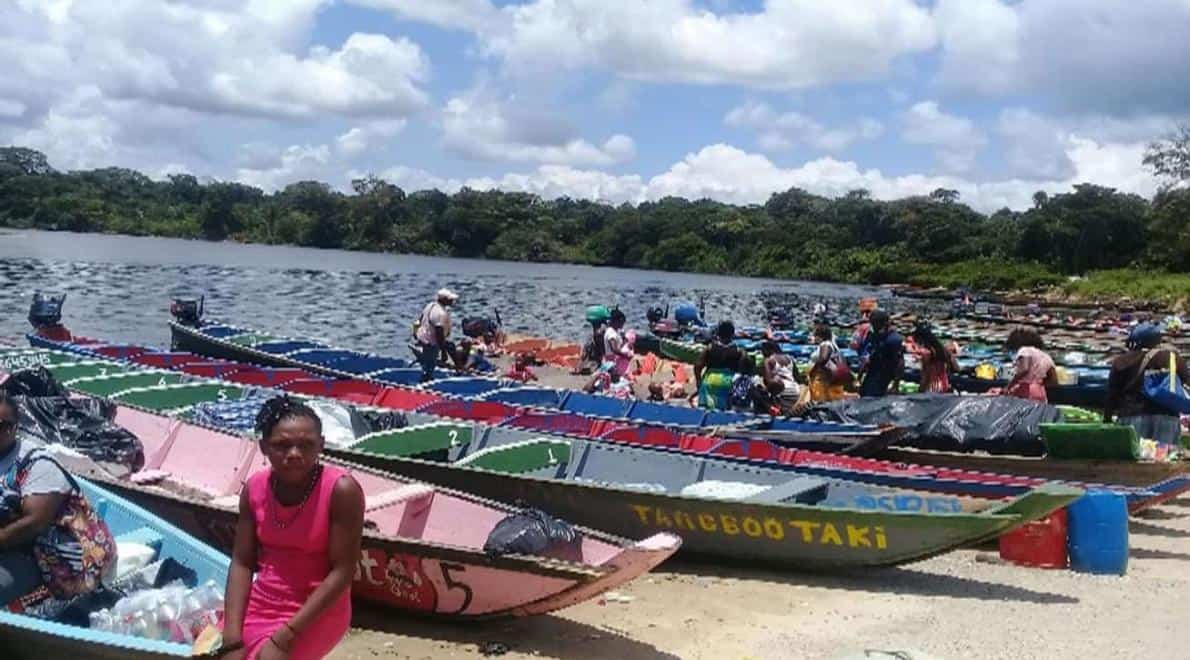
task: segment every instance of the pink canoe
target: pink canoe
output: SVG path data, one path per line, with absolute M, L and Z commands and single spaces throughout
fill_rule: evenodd
M 638 543 L 580 527 L 582 542 L 538 556 L 486 556 L 481 547 L 496 524 L 514 510 L 510 507 L 455 491 L 406 480 L 357 466 L 345 465 L 362 486 L 366 497 L 366 525 L 362 553 L 352 593 L 358 599 L 425 614 L 469 618 L 534 615 L 557 610 L 589 599 L 644 574 L 674 553 L 682 543 L 678 537 L 663 532 Z M 252 440 L 121 405 L 115 421 L 135 434 L 145 443 L 146 466 L 123 481 L 97 475 L 104 484 L 223 551 L 231 552 L 239 492 L 246 477 L 267 464 Z

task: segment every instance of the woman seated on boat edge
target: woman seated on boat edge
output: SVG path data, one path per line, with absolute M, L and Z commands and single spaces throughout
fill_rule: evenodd
M 1020 326 L 1010 332 L 1005 343 L 1006 350 L 1015 353 L 1013 378 L 1005 388 L 989 390 L 989 394 L 1011 396 L 1048 404 L 1047 387 L 1058 385 L 1056 366 L 1053 360 L 1044 350 L 1044 342 L 1038 330 L 1030 327 Z
M 344 470 L 318 461 L 324 445 L 320 419 L 310 407 L 285 395 L 266 401 L 256 419 L 261 449 L 271 466 L 252 475 L 241 490 L 239 515 L 226 591 L 222 657 L 234 660 L 246 658 L 291 658 L 295 660 L 319 659 L 330 653 L 346 633 L 351 621 L 351 587 L 360 554 L 364 516 L 364 496 L 360 485 Z
M 1145 391 L 1145 376 L 1154 372 L 1168 372 L 1171 358 L 1177 375 L 1183 386 L 1190 382 L 1190 369 L 1184 359 L 1172 346 L 1162 345 L 1163 333 L 1160 326 L 1149 322 L 1134 327 L 1126 342 L 1127 352 L 1113 359 L 1108 381 L 1108 393 L 1102 421 L 1133 427 L 1141 438 L 1154 440 L 1163 445 L 1179 447 L 1181 437 L 1181 420 L 1179 412 L 1169 410 L 1150 400 Z
M 54 458 L 18 435 L 20 413 L 16 403 L 0 384 L 0 608 L 20 599 L 27 606 L 52 598 L 64 601 L 95 591 L 116 564 L 115 541 L 106 525 L 96 514 L 75 480 Z

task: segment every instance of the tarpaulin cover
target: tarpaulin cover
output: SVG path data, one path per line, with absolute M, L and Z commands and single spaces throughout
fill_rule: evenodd
M 5 386 L 14 397 L 20 410 L 20 426 L 21 434 L 46 444 L 60 444 L 75 450 L 96 461 L 125 466 L 131 471 L 142 469 L 145 460 L 143 446 L 139 439 L 130 432 L 109 421 L 115 411 L 114 405 L 95 399 L 74 399 L 58 395 L 62 389 L 44 369 L 14 373 Z
M 898 444 L 920 448 L 966 452 L 981 450 L 991 453 L 1039 456 L 1044 453 L 1044 446 L 1040 439 L 1040 424 L 1057 422 L 1061 414 L 1055 407 L 1013 397 L 1001 396 L 962 396 L 931 394 L 845 400 L 817 406 L 807 412 L 807 417 L 824 421 L 863 424 L 893 424 L 909 432 Z
M 201 403 L 188 410 L 185 416 L 196 423 L 241 434 L 250 434 L 254 432 L 257 417 L 264 403 L 276 395 L 266 392 L 253 392 L 245 399 Z

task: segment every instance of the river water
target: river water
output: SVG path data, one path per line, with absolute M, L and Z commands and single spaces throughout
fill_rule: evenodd
M 28 327 L 26 317 L 33 292 L 67 293 L 63 322 L 77 334 L 166 347 L 170 336 L 166 325 L 171 296 L 206 296 L 206 316 L 282 335 L 320 338 L 335 345 L 403 355 L 411 324 L 437 289 L 447 286 L 461 295 L 454 318 L 499 313 L 507 330 L 560 339 L 585 337 L 583 311 L 588 304 L 619 305 L 627 314 L 630 327 L 643 327 L 648 306 L 704 300 L 707 320 L 734 319 L 737 323 L 756 324 L 765 318 L 767 303 L 798 298 L 801 304 L 820 301 L 852 310 L 860 296 L 888 297 L 884 290 L 868 287 L 567 265 L 473 260 L 169 239 L 0 229 L 0 338 L 18 342 Z

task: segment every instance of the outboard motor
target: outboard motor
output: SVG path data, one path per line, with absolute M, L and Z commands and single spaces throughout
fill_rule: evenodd
M 201 324 L 205 299 L 205 295 L 196 300 L 191 299 L 174 298 L 171 303 L 170 312 L 177 322 L 182 325 L 192 327 L 199 327 Z
M 646 317 L 650 325 L 656 324 L 663 320 L 666 315 L 664 310 L 659 307 L 650 307 L 646 313 Z
M 46 296 L 39 292 L 35 292 L 28 316 L 29 321 L 34 329 L 36 336 L 55 341 L 71 341 L 72 337 L 70 332 L 61 323 L 62 308 L 67 294 L 55 296 Z

